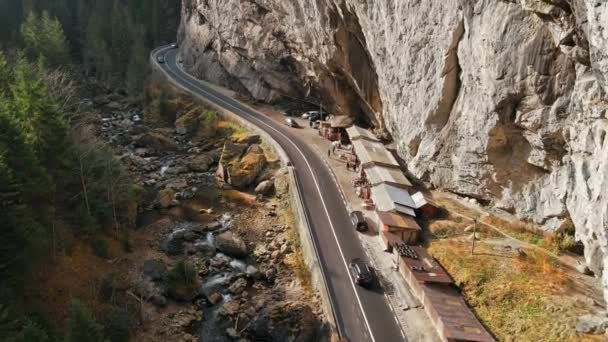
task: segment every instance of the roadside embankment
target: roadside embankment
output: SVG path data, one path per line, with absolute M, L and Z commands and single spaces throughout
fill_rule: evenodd
M 151 64 L 154 71 L 154 76 L 159 82 L 164 81 L 172 85 L 175 91 L 182 91 L 191 94 L 192 98 L 214 109 L 220 117 L 226 120 L 235 122 L 239 125 L 257 134 L 262 138 L 263 146 L 269 147 L 278 158 L 283 166 L 287 168 L 288 188 L 290 202 L 294 219 L 294 224 L 298 234 L 302 255 L 309 272 L 313 287 L 320 296 L 325 316 L 329 324 L 332 335 L 336 335 L 338 331 L 336 325 L 335 317 L 332 300 L 327 285 L 320 263 L 316 246 L 311 234 L 311 230 L 308 224 L 309 221 L 305 209 L 302 205 L 302 201 L 297 178 L 295 170 L 290 165 L 289 159 L 284 149 L 265 131 L 253 123 L 230 111 L 208 100 L 202 96 L 190 92 L 171 80 L 171 78 L 166 71 L 159 67 L 155 60 L 154 51 L 151 55 Z

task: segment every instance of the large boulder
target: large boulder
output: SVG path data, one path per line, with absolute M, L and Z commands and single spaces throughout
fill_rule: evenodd
M 235 143 L 231 141 L 227 141 L 224 145 L 221 152 L 216 173 L 216 177 L 220 182 L 229 183 L 228 170 L 230 166 L 235 163 L 239 160 L 243 153 L 247 148 L 246 144 Z
M 246 244 L 243 240 L 232 233 L 232 232 L 228 231 L 217 235 L 215 240 L 217 248 L 222 252 L 233 257 L 242 258 L 247 256 L 248 252 Z
M 250 146 L 244 156 L 238 161 L 230 165 L 228 169 L 228 183 L 237 188 L 245 188 L 251 186 L 267 165 L 267 159 L 262 148 L 258 145 L 255 144 Z

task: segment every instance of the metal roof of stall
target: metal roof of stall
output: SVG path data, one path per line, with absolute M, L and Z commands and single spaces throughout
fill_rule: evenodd
M 353 141 L 352 142 L 353 147 L 356 154 L 360 160 L 362 165 L 366 166 L 365 165 L 370 163 L 374 163 L 378 165 L 381 165 L 398 168 L 400 167 L 397 161 L 394 157 L 391 152 L 387 150 L 383 144 L 379 142 L 370 141 L 362 139 L 358 139 Z
M 414 205 L 415 205 L 409 193 L 406 190 L 384 183 L 371 187 L 372 198 L 378 211 L 387 211 L 385 212 L 395 211 L 415 217 Z
M 385 167 L 381 165 L 373 165 L 364 169 L 366 175 L 369 182 L 372 186 L 383 183 L 387 183 L 392 185 L 404 187 L 412 187 L 411 183 L 405 176 L 401 170 L 399 169 L 389 167 Z
M 418 209 L 428 204 L 434 207 L 438 207 L 436 203 L 426 194 L 422 192 L 417 192 L 411 196 L 415 204 L 415 208 Z
M 364 129 L 354 125 L 346 129 L 348 135 L 351 141 L 357 140 L 360 139 L 365 139 L 371 141 L 379 142 L 380 140 L 375 137 L 372 132 L 366 129 Z
M 413 217 L 406 215 L 401 215 L 397 213 L 387 212 L 377 212 L 379 218 L 381 222 L 385 225 L 397 229 L 401 229 L 421 231 L 421 227 L 418 224 Z

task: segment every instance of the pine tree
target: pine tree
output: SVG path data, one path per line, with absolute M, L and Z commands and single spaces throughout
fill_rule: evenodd
M 10 87 L 12 95 L 12 101 L 10 105 L 11 112 L 17 119 L 28 142 L 34 149 L 38 157 L 49 170 L 54 170 L 58 168 L 59 158 L 66 149 L 67 125 L 62 113 L 58 112 L 49 95 L 47 90 L 36 71 L 39 67 L 34 67 L 23 58 L 20 58 L 15 67 L 14 83 Z
M 44 11 L 41 19 L 40 32 L 41 35 L 45 40 L 41 47 L 41 54 L 47 59 L 51 66 L 57 67 L 55 66 L 65 65 L 70 62 L 68 46 L 62 25 L 57 18 L 51 18 L 48 13 L 49 12 Z
M 84 341 L 93 342 L 102 342 L 106 341 L 103 335 L 103 328 L 94 318 L 89 310 L 79 300 L 73 300 L 70 306 L 69 312 L 67 333 L 66 336 L 66 342 L 80 342 Z
M 47 11 L 44 11 L 42 15 L 38 16 L 33 12 L 29 12 L 21 28 L 22 37 L 28 54 L 33 57 L 43 57 L 51 66 L 56 67 L 61 65 L 68 64 L 70 60 L 66 38 L 61 24 L 57 18 L 51 18 Z
M 24 326 L 17 339 L 17 342 L 49 342 L 52 340 L 49 336 L 47 331 L 39 325 L 32 321 L 28 320 Z
M 0 98 L 6 95 L 9 90 L 9 86 L 11 78 L 11 69 L 10 69 L 7 61 L 5 56 L 1 50 L 0 53 Z
M 115 70 L 119 75 L 123 75 L 126 70 L 126 67 L 129 62 L 129 56 L 131 52 L 131 33 L 129 25 L 130 20 L 125 9 L 119 0 L 115 0 L 112 10 L 111 19 L 111 50 L 113 53 L 113 61 Z
M 43 250 L 46 242 L 44 231 L 36 221 L 37 217 L 36 204 L 44 201 L 49 181 L 22 133 L 13 115 L 0 110 L 0 213 L 0 258 L 0 278 L 3 279 L 2 287 L 17 287 L 27 265 L 39 251 Z
M 128 94 L 134 99 L 140 99 L 142 94 L 147 71 L 147 65 L 149 51 L 144 44 L 144 30 L 142 26 L 137 32 L 134 38 L 134 43 L 131 54 L 129 65 L 128 65 L 126 82 Z

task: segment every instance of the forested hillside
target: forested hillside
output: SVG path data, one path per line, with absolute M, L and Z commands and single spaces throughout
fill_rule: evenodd
M 46 17 L 57 18 L 66 35 L 68 52 L 53 62 L 64 62 L 66 58 L 75 63 L 82 65 L 87 75 L 93 76 L 113 86 L 123 88 L 133 95 L 139 95 L 146 72 L 148 51 L 159 44 L 175 40 L 180 9 L 180 2 L 167 0 L 107 0 L 0 0 L 0 45 L 5 47 L 29 42 L 29 44 L 45 40 L 49 32 L 34 30 L 35 35 L 23 36 L 20 29 L 25 21 L 31 30 Z
M 119 341 L 128 338 L 128 319 L 123 311 L 109 306 L 103 324 L 97 323 L 89 308 L 66 291 L 61 299 L 71 301 L 65 331 L 57 329 L 48 322 L 53 318 L 35 300 L 40 293 L 50 292 L 31 279 L 36 275 L 58 267 L 60 257 L 69 255 L 83 244 L 102 260 L 108 256 L 108 241 L 120 241 L 125 252 L 129 247 L 128 231 L 134 226 L 138 197 L 138 191 L 115 152 L 95 134 L 90 113 L 82 110 L 82 103 L 97 91 L 127 94 L 134 103 L 141 99 L 147 74 L 149 50 L 157 44 L 174 40 L 179 8 L 179 2 L 165 0 L 135 1 L 55 0 L 0 0 L 0 341 Z M 76 283 L 79 279 L 65 279 Z

